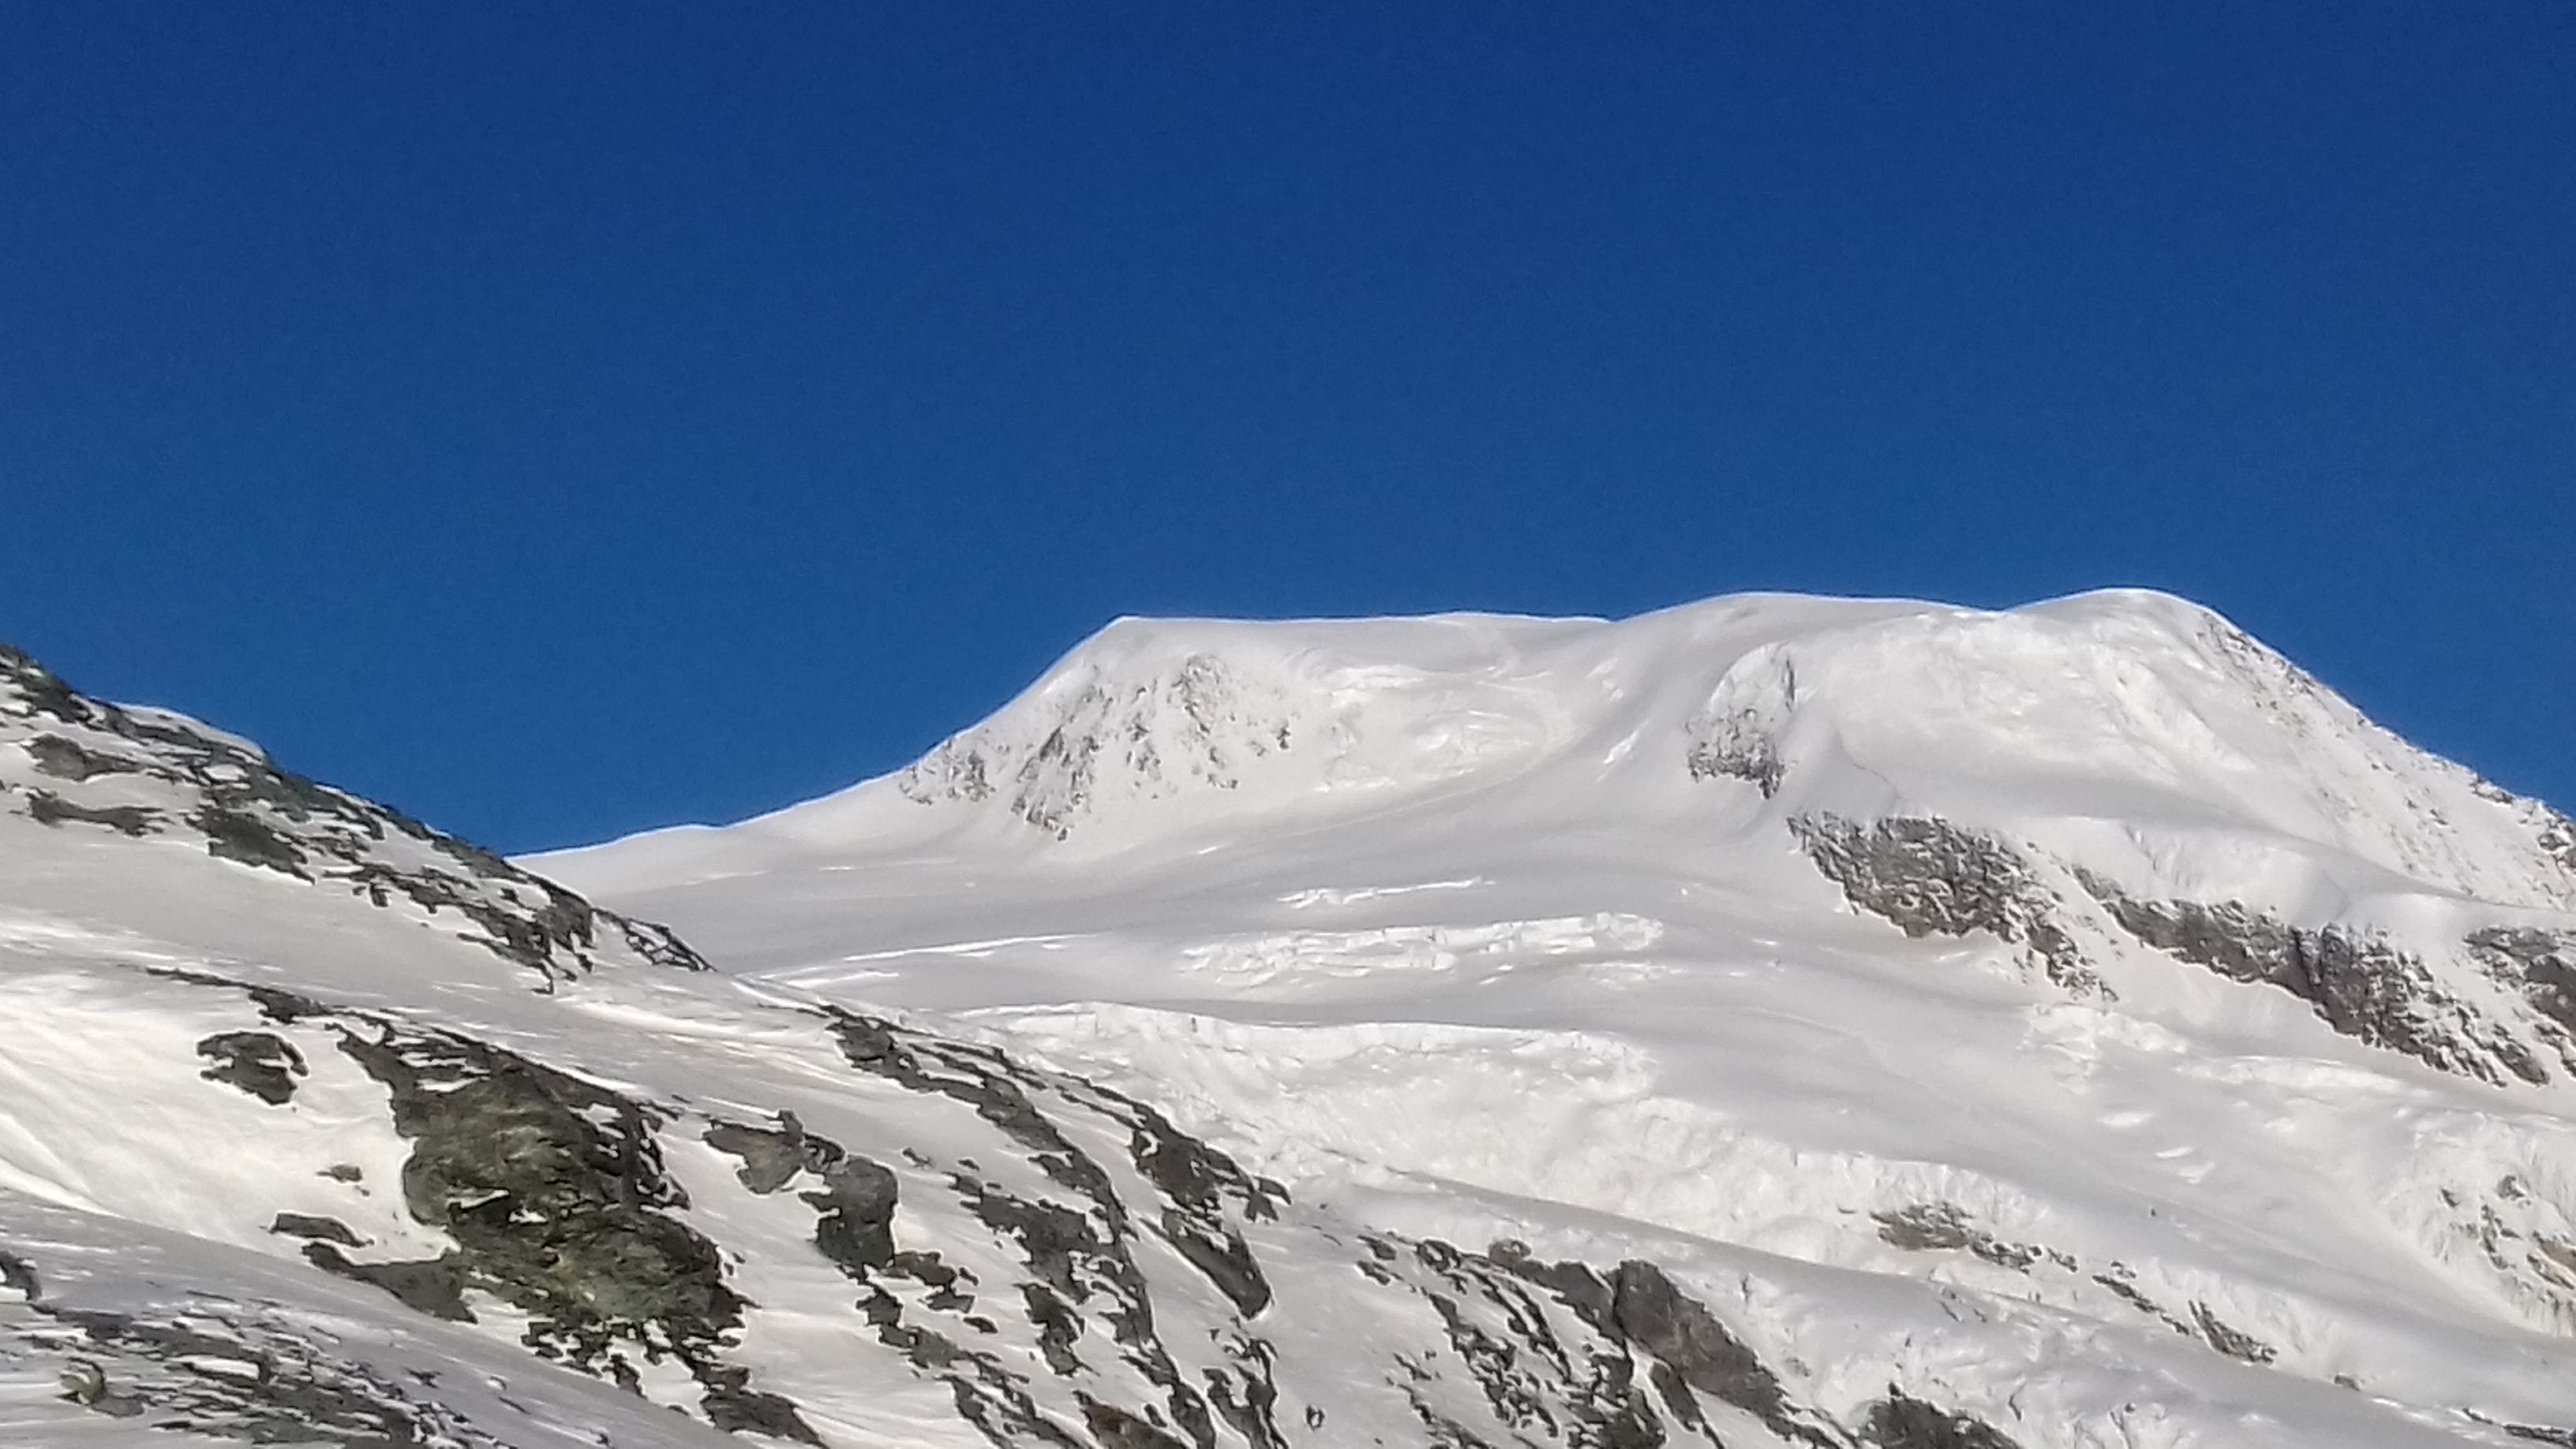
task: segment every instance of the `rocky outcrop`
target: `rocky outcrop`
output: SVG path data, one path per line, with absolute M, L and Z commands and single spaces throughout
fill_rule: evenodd
M 1686 723 L 1686 765 L 1694 781 L 1730 777 L 1753 784 L 1766 799 L 1777 795 L 1787 771 L 1778 736 L 1786 729 L 1799 694 L 1795 664 L 1786 652 L 1775 646 L 1765 646 L 1733 664 L 1719 682 L 1705 706 Z
M 2565 1070 L 2576 1076 L 2576 933 L 2527 927 L 2489 927 L 2471 933 L 2464 943 L 2470 959 L 2495 981 L 2509 989 L 2533 1013 L 2533 1032 L 2552 1050 Z
M 968 1107 L 1036 1169 L 1051 1191 L 1043 1196 L 1011 1187 L 983 1166 L 957 1158 L 941 1170 L 947 1188 L 975 1219 L 1015 1248 L 1027 1272 L 1015 1294 L 1044 1364 L 1060 1378 L 1091 1373 L 1077 1349 L 1096 1318 L 1120 1363 L 1159 1393 L 1160 1404 L 1100 1407 L 1202 1449 L 1213 1447 L 1218 1415 L 1256 1443 L 1279 1435 L 1270 1417 L 1269 1346 L 1245 1324 L 1269 1303 L 1270 1289 L 1239 1228 L 1243 1222 L 1275 1217 L 1286 1194 L 1241 1172 L 1228 1158 L 1178 1133 L 1152 1108 L 1094 1085 L 1032 1072 L 992 1049 L 931 1037 L 880 1018 L 835 1011 L 830 1020 L 845 1060 L 864 1073 Z M 907 1353 L 918 1368 L 949 1380 L 963 1409 L 999 1444 L 1043 1421 L 1025 1380 L 995 1356 L 962 1348 L 958 1329 L 915 1321 L 897 1293 L 877 1284 L 868 1309 L 881 1340 Z M 1197 1385 L 1185 1377 L 1157 1330 L 1152 1292 L 1135 1255 L 1142 1233 L 1154 1232 L 1241 1316 L 1224 1351 L 1229 1365 L 1204 1369 Z M 885 1274 L 929 1289 L 917 1306 L 968 1329 L 972 1304 L 935 1253 L 900 1254 L 889 1239 L 880 1258 L 843 1264 L 863 1284 Z M 1037 1103 L 1126 1127 L 1133 1170 L 1154 1189 L 1160 1207 L 1122 1195 L 1108 1170 Z M 890 1211 L 894 1190 L 890 1180 L 879 1190 Z
M 600 910 L 569 890 L 401 814 L 279 767 L 257 748 L 173 714 L 106 703 L 80 694 L 20 651 L 0 644 L 0 796 L 18 799 L 17 813 L 51 828 L 102 828 L 130 836 L 198 840 L 210 856 L 290 878 L 342 888 L 377 905 L 452 924 L 456 934 L 538 974 L 546 985 L 578 976 L 605 962 L 627 961 L 675 969 L 703 969 L 705 962 L 665 927 Z
M 2079 877 L 2117 924 L 2145 944 L 2234 980 L 2273 986 L 2306 1001 L 2321 1020 L 2343 1035 L 2409 1055 L 2440 1069 L 2498 1084 L 2510 1080 L 2545 1084 L 2550 1075 L 2538 1056 L 2516 1036 L 2444 987 L 2421 957 L 2346 926 L 2297 927 L 2237 902 L 2146 901 L 2129 896 L 2099 877 L 2079 872 Z
M 2491 1084 L 2549 1082 L 2553 1076 L 2536 1042 L 2576 1073 L 2576 941 L 2531 928 L 2491 928 L 2474 933 L 2457 949 L 2462 958 L 2513 993 L 2530 1011 L 2504 1019 L 2463 996 L 2422 955 L 2345 924 L 2299 927 L 2235 901 L 2146 900 L 2079 866 L 2056 864 L 2053 871 L 2080 884 L 2072 905 L 2048 886 L 2033 856 L 1997 837 L 1931 817 L 1893 817 L 1864 824 L 1823 813 L 1792 817 L 1789 824 L 1809 858 L 1857 908 L 1882 917 L 1914 937 L 1986 934 L 2023 947 L 2034 968 L 2054 983 L 2088 994 L 2109 994 L 2077 943 L 2075 925 L 2085 906 L 2100 912 L 2088 930 L 2118 934 L 2235 981 L 2274 987 L 2302 999 L 2337 1032 Z
M 2099 994 L 2104 988 L 2060 918 L 2059 903 L 2019 852 L 1996 838 L 1931 817 L 1894 817 L 1865 824 L 1827 813 L 1793 816 L 1789 824 L 1812 863 L 1839 886 L 1852 906 L 1887 919 L 1910 936 L 1964 936 L 1981 931 L 2025 948 L 2034 966 L 2052 982 L 2073 990 Z
M 339 1045 L 390 1093 L 396 1129 L 414 1145 L 401 1177 L 405 1204 L 414 1219 L 452 1235 L 458 1251 L 434 1264 L 343 1267 L 423 1305 L 382 1276 L 390 1266 L 407 1270 L 440 1311 L 462 1314 L 461 1291 L 468 1286 L 490 1291 L 532 1317 L 523 1340 L 540 1354 L 637 1387 L 646 1355 L 670 1354 L 700 1383 L 711 1422 L 820 1443 L 787 1402 L 746 1387 L 746 1377 L 722 1359 L 727 1339 L 740 1329 L 744 1300 L 728 1285 L 717 1246 L 677 1215 L 688 1200 L 663 1170 L 653 1131 L 668 1118 L 658 1109 L 507 1052 L 451 1035 L 344 1027 Z M 327 1244 L 307 1248 L 323 1267 Z
M 747 1303 L 729 1283 L 719 1247 L 685 1219 L 689 1199 L 664 1168 L 657 1136 L 678 1114 L 457 1032 L 427 1029 L 269 988 L 241 988 L 275 1030 L 218 1033 L 200 1048 L 219 1063 L 204 1075 L 259 1094 L 306 1071 L 304 1055 L 279 1033 L 288 1028 L 331 1043 L 387 1092 L 392 1129 L 412 1148 L 401 1173 L 402 1202 L 411 1219 L 453 1241 L 453 1249 L 425 1259 L 360 1258 L 356 1236 L 336 1220 L 281 1212 L 270 1231 L 304 1240 L 302 1254 L 318 1270 L 380 1289 L 413 1311 L 455 1322 L 475 1322 L 470 1294 L 487 1294 L 527 1316 L 521 1343 L 541 1357 L 640 1390 L 648 1365 L 673 1360 L 699 1385 L 701 1410 L 714 1425 L 820 1444 L 787 1400 L 750 1386 L 750 1372 L 729 1360 Z M 227 989 L 235 983 L 200 973 L 163 970 L 170 979 Z
M 228 1032 L 211 1035 L 198 1043 L 197 1053 L 211 1062 L 201 1073 L 206 1079 L 230 1084 L 272 1105 L 282 1105 L 292 1098 L 297 1079 L 310 1073 L 299 1051 L 291 1044 L 269 1032 Z
M 1257 707 L 1222 659 L 1200 652 L 1144 679 L 1118 679 L 1097 673 L 1066 686 L 1059 696 L 945 741 L 896 777 L 900 793 L 917 803 L 979 802 L 1000 796 L 1010 813 L 1048 835 L 1066 839 L 1107 789 L 1150 798 L 1195 789 L 1235 790 L 1248 765 L 1290 749 L 1294 731 L 1282 711 Z
M 1948 1412 L 1897 1391 L 1872 1408 L 1864 1431 L 1868 1442 L 1882 1449 L 2020 1449 L 2015 1441 L 1990 1425 L 1971 1416 Z
M 1323 1410 L 1284 1411 L 1269 1323 L 1279 1293 L 1253 1231 L 1292 1242 L 1314 1295 L 1313 1263 L 1342 1257 L 1350 1276 L 1302 1312 L 1377 1324 L 1417 1322 L 1420 1338 L 1385 1361 L 1382 1388 L 1408 1405 L 1427 1445 L 1625 1449 L 1727 1442 L 1728 1423 L 1756 1422 L 1790 1444 L 1855 1449 L 1864 1430 L 1801 1402 L 1795 1384 L 1670 1271 L 1639 1257 L 1603 1269 L 1501 1242 L 1484 1251 L 1357 1226 L 1307 1208 L 1135 1098 L 980 1046 L 849 1011 L 820 1011 L 814 1027 L 871 1084 L 976 1124 L 976 1134 L 916 1137 L 920 1108 L 896 1111 L 912 1144 L 880 1155 L 817 1132 L 791 1111 L 751 1118 L 642 1097 L 473 1037 L 200 973 L 164 969 L 169 980 L 242 993 L 262 1025 L 207 1038 L 262 1085 L 327 1049 L 382 1087 L 392 1130 L 408 1145 L 399 1183 L 404 1214 L 451 1245 L 430 1256 L 391 1254 L 335 1217 L 284 1210 L 269 1221 L 315 1271 L 370 1286 L 411 1312 L 472 1327 L 506 1304 L 522 1344 L 541 1359 L 658 1395 L 653 1365 L 681 1369 L 696 1386 L 688 1405 L 717 1427 L 810 1443 L 822 1438 L 795 1398 L 758 1379 L 744 1345 L 749 1305 L 665 1156 L 683 1136 L 730 1159 L 725 1190 L 795 1200 L 811 1211 L 810 1250 L 852 1286 L 851 1327 L 953 1396 L 958 1415 L 1000 1449 L 1217 1449 L 1335 1442 Z M 161 1415 L 183 1400 L 166 1375 L 103 1357 L 101 1403 Z M 475 1444 L 469 1424 L 451 1438 L 343 1435 L 334 1408 L 290 1426 L 325 1443 Z M 289 1437 L 289 1417 L 251 1415 L 245 1437 Z M 0 1277 L 36 1293 L 36 1266 L 8 1259 Z M 391 1424 L 420 1405 L 398 1395 L 366 1422 Z M 315 1171 L 361 1189 L 362 1176 L 335 1162 Z M 1166 1316 L 1181 1304 L 1190 1335 L 1172 1337 Z M 210 1088 L 251 1090 L 209 1072 Z

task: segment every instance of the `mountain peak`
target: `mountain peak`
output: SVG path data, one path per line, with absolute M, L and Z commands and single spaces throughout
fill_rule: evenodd
M 859 837 L 876 838 L 890 797 L 927 812 L 915 827 L 964 829 L 1095 853 L 1174 843 L 1197 849 L 1232 832 L 1327 824 L 1502 789 L 1524 810 L 1603 823 L 1665 813 L 1679 781 L 1750 783 L 1771 805 L 1756 817 L 1702 790 L 1713 831 L 1819 810 L 1860 818 L 1915 812 L 2037 832 L 2072 849 L 2111 819 L 2142 838 L 2113 874 L 2157 869 L 2164 835 L 2201 840 L 2192 888 L 2310 890 L 2368 894 L 2396 884 L 2535 908 L 2560 908 L 2576 893 L 2576 837 L 2562 818 L 2411 747 L 2213 611 L 2161 592 L 2113 589 L 1997 612 L 1921 603 L 1755 595 L 1721 598 L 1617 622 L 1461 615 L 1414 619 L 1253 622 L 1122 619 L 1076 648 L 1010 704 L 892 777 L 781 816 L 781 829 L 827 845 L 845 816 Z
M 2407 746 L 2214 614 L 2164 596 L 2117 591 L 2006 611 L 1755 595 L 1606 620 L 1121 621 L 907 771 L 772 816 L 514 863 L 303 775 L 183 716 L 103 703 L 0 655 L 0 1436 L 138 1445 L 167 1426 L 241 1439 L 529 1449 L 574 1435 L 651 1449 L 704 1449 L 736 1435 L 844 1449 L 1325 1449 L 1332 1445 L 2021 1449 L 2249 1443 L 2407 1449 L 2576 1441 L 2566 1401 L 2576 1317 L 2576 939 L 2565 820 Z

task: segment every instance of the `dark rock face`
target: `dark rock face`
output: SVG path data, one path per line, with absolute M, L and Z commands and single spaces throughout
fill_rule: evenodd
M 1662 1271 L 1646 1261 L 1624 1261 L 1611 1278 L 1613 1320 L 1620 1332 L 1679 1374 L 1684 1383 L 1771 1422 L 1781 1418 L 1787 1401 L 1779 1381 L 1748 1348 L 1731 1336 L 1702 1305 L 1682 1294 Z
M 286 1212 L 276 1214 L 268 1231 L 273 1234 L 334 1243 L 350 1247 L 362 1246 L 362 1240 L 345 1224 L 332 1217 Z
M 133 765 L 112 755 L 92 752 L 76 742 L 57 735 L 43 733 L 25 741 L 25 747 L 34 760 L 38 773 L 76 783 L 101 774 L 130 772 Z
M 1829 813 L 1795 817 L 1789 823 L 1812 862 L 1841 888 L 1852 906 L 1889 920 L 1912 937 L 1963 936 L 1979 930 L 2027 948 L 2049 980 L 2070 989 L 2099 993 L 2104 988 L 2058 918 L 2058 903 L 2017 851 L 2002 842 L 1935 818 L 1895 817 L 1864 825 Z
M 817 1170 L 824 1164 L 819 1159 L 822 1144 L 807 1138 L 793 1113 L 783 1114 L 780 1127 L 772 1129 L 727 1122 L 712 1124 L 701 1137 L 710 1147 L 742 1160 L 736 1176 L 748 1190 L 763 1196 L 777 1191 L 802 1171 Z
M 696 1378 L 711 1423 L 819 1444 L 788 1400 L 750 1387 L 748 1370 L 723 1358 L 742 1325 L 743 1299 L 729 1287 L 718 1247 L 677 1216 L 687 1199 L 663 1169 L 654 1134 L 670 1113 L 504 1050 L 448 1033 L 406 1027 L 273 990 L 245 988 L 271 1021 L 333 1032 L 339 1048 L 388 1091 L 395 1129 L 414 1145 L 401 1176 L 409 1215 L 452 1236 L 458 1247 L 431 1260 L 365 1261 L 341 1250 L 360 1244 L 337 1220 L 280 1213 L 271 1231 L 306 1239 L 304 1257 L 323 1271 L 382 1289 L 416 1312 L 471 1322 L 468 1291 L 491 1292 L 531 1316 L 523 1341 L 539 1355 L 639 1389 L 639 1363 L 667 1356 Z M 264 1097 L 288 1063 L 300 1072 L 303 1058 L 275 1033 L 245 1032 L 213 1036 L 202 1048 Z M 221 979 L 169 970 L 172 979 L 227 986 Z
M 1104 1089 L 1030 1072 L 995 1051 L 918 1034 L 881 1019 L 836 1011 L 831 1026 L 850 1065 L 913 1091 L 947 1098 L 968 1107 L 1023 1155 L 1067 1201 L 1020 1196 L 966 1162 L 946 1171 L 948 1188 L 975 1218 L 1017 1248 L 1029 1272 L 1016 1296 L 1049 1371 L 1066 1377 L 1089 1371 L 1076 1351 L 1088 1317 L 1100 1318 L 1120 1359 L 1163 1393 L 1163 1404 L 1142 1413 L 1104 1405 L 1160 1433 L 1177 1430 L 1183 1443 L 1212 1449 L 1218 1410 L 1256 1443 L 1278 1431 L 1269 1421 L 1268 1346 L 1245 1332 L 1233 1340 L 1244 1372 L 1211 1374 L 1206 1392 L 1185 1382 L 1155 1327 L 1152 1299 L 1133 1253 L 1140 1228 L 1105 1169 L 1038 1106 L 1040 1098 L 1128 1126 L 1138 1171 L 1173 1195 L 1160 1214 L 1167 1242 L 1237 1303 L 1267 1300 L 1267 1284 L 1226 1214 L 1273 1215 L 1277 1190 L 1246 1177 L 1229 1159 L 1179 1135 L 1151 1109 Z M 880 1340 L 904 1350 L 919 1369 L 948 1380 L 968 1416 L 999 1444 L 1018 1443 L 1044 1422 L 1023 1384 L 995 1357 L 965 1348 L 950 1334 L 908 1321 L 903 1305 L 877 1277 L 907 1278 L 953 1296 L 955 1274 L 930 1255 L 901 1253 L 882 1230 L 895 1202 L 893 1178 L 880 1168 L 832 1178 L 806 1201 L 843 1218 L 844 1271 L 873 1286 Z
M 1085 1426 L 1102 1449 L 1185 1449 L 1183 1442 L 1129 1413 L 1114 1406 L 1087 1400 L 1083 1403 Z
M 2523 1043 L 2439 986 L 2420 958 L 2337 925 L 2314 929 L 2291 926 L 2234 902 L 2212 905 L 2186 901 L 2142 902 L 2087 874 L 2079 877 L 2121 927 L 2149 945 L 2238 981 L 2271 985 L 2303 999 L 2334 1031 L 2407 1054 L 2435 1067 L 2500 1085 L 2510 1076 L 2533 1084 L 2549 1081 L 2547 1069 Z
M 1402 1356 L 1396 1386 L 1405 1392 L 1431 1443 L 1449 1445 L 1523 1444 L 1549 1439 L 1577 1449 L 1659 1449 L 1681 1430 L 1707 1433 L 1705 1419 L 1689 1389 L 1676 1382 L 1649 1390 L 1631 1346 L 1609 1315 L 1610 1289 L 1594 1271 L 1580 1263 L 1539 1264 L 1519 1244 L 1498 1244 L 1486 1254 L 1467 1251 L 1437 1240 L 1417 1241 L 1371 1233 L 1360 1238 L 1369 1255 L 1355 1263 L 1370 1279 L 1390 1289 L 1415 1293 L 1437 1314 L 1452 1357 L 1463 1365 L 1503 1437 L 1490 1441 L 1471 1428 L 1455 1400 L 1444 1401 L 1428 1357 Z
M 381 907 L 401 906 L 434 919 L 452 912 L 465 937 L 553 982 L 576 977 L 598 965 L 608 941 L 652 965 L 703 970 L 704 962 L 666 928 L 598 910 L 576 894 L 401 814 L 283 769 L 257 749 L 162 712 L 121 707 L 82 696 L 21 652 L 0 644 L 0 750 L 22 751 L 32 774 L 52 783 L 11 785 L 0 770 L 0 794 L 22 796 L 24 814 L 42 824 L 96 826 L 131 837 L 159 834 L 198 838 L 211 856 L 299 880 L 336 883 Z
M 880 1268 L 890 1266 L 895 1252 L 890 1227 L 898 1195 L 898 1182 L 889 1168 L 863 1157 L 843 1156 L 821 1168 L 822 1189 L 799 1195 L 818 1212 L 816 1243 L 825 1256 L 848 1268 Z
M 464 1255 L 452 1253 L 433 1259 L 378 1262 L 355 1262 L 327 1241 L 310 1241 L 303 1250 L 306 1260 L 327 1273 L 382 1289 L 409 1308 L 433 1317 L 459 1322 L 475 1322 L 462 1297 L 470 1280 Z
M 478 1043 L 386 1030 L 374 1038 L 344 1030 L 341 1047 L 392 1094 L 396 1129 L 414 1143 L 401 1177 L 406 1208 L 415 1219 L 450 1233 L 459 1245 L 453 1270 L 534 1315 L 533 1346 L 622 1380 L 635 1373 L 616 1341 L 669 1343 L 691 1367 L 714 1360 L 718 1338 L 740 1324 L 741 1300 L 726 1284 L 715 1245 L 670 1214 L 686 1200 L 664 1173 L 651 1135 L 656 1113 L 606 1090 Z
M 798 1196 L 817 1211 L 815 1247 L 856 1280 L 866 1282 L 870 1271 L 893 1268 L 896 1256 L 890 1228 L 900 1189 L 894 1173 L 880 1163 L 849 1153 L 838 1144 L 806 1132 L 793 1113 L 783 1113 L 777 1129 L 722 1122 L 709 1127 L 702 1137 L 710 1146 L 742 1160 L 736 1178 L 757 1195 L 777 1192 L 802 1174 L 811 1174 L 821 1185 Z
M 1891 1392 L 1890 1397 L 1873 1406 L 1863 1432 L 1869 1442 L 1883 1449 L 2018 1449 L 2016 1442 L 1993 1427 L 1970 1416 L 1949 1413 L 1901 1393 Z
M 83 806 L 44 789 L 31 788 L 26 791 L 28 802 L 26 813 L 40 824 L 57 826 L 67 822 L 103 826 L 131 838 L 140 838 L 152 832 L 155 816 L 153 812 L 137 806 Z
M 212 1035 L 197 1043 L 197 1053 L 213 1062 L 200 1073 L 205 1079 L 230 1084 L 272 1105 L 281 1105 L 292 1099 L 296 1078 L 306 1075 L 309 1069 L 298 1049 L 271 1032 L 231 1032 Z

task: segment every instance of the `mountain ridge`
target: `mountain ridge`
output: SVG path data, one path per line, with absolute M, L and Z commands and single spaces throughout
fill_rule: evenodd
M 0 666 L 0 1203 L 0 1425 L 31 1443 L 158 1443 L 167 1433 L 348 1443 L 710 1445 L 727 1433 L 835 1446 L 1823 1446 L 2452 1445 L 2575 1442 L 2576 928 L 2560 817 L 2403 744 L 2212 613 L 2129 591 L 2006 612 L 1757 595 L 1619 621 L 1122 622 L 908 771 L 748 823 L 504 863 L 176 716 L 89 701 L 14 652 Z

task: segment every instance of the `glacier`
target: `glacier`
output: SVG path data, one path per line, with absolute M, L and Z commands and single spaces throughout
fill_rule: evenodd
M 0 1437 L 17 1444 L 708 1445 L 741 1436 L 840 1446 L 1778 1446 L 2576 1445 L 2576 824 L 2403 742 L 2222 617 L 2168 595 L 2111 590 L 1996 613 L 1905 601 L 1740 595 L 1614 622 L 1484 616 L 1272 622 L 1122 619 L 906 770 L 768 816 L 511 861 L 305 777 L 185 715 L 93 700 L 11 651 L 0 671 Z

